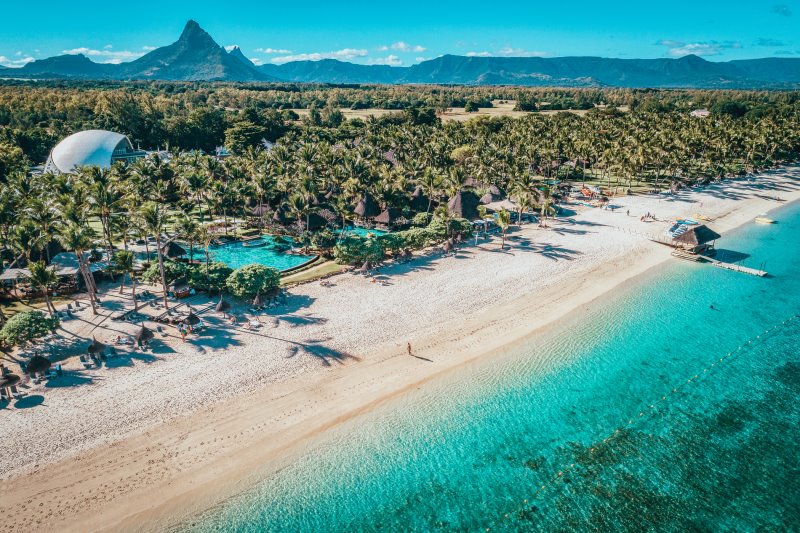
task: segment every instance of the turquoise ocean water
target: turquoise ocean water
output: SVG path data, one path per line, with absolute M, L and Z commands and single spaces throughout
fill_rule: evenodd
M 185 529 L 205 531 L 556 531 L 775 531 L 800 530 L 800 321 L 800 281 L 800 203 L 772 213 L 779 223 L 770 227 L 750 224 L 718 241 L 718 247 L 752 255 L 744 263 L 756 267 L 764 260 L 771 277 L 763 279 L 677 260 L 639 278 L 562 325 L 491 361 L 472 365 L 338 429 L 306 451 L 304 458 L 261 482 L 256 488 L 199 517 Z

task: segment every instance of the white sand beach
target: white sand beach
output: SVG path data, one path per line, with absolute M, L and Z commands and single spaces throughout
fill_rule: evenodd
M 214 301 L 199 295 L 187 301 L 211 328 L 182 342 L 174 327 L 165 326 L 166 338 L 157 332 L 152 352 L 123 353 L 100 368 L 84 369 L 76 356 L 63 361 L 65 376 L 24 390 L 26 397 L 0 411 L 0 531 L 159 530 L 238 491 L 290 458 L 323 431 L 442 373 L 532 335 L 627 280 L 671 258 L 669 248 L 645 239 L 646 235 L 663 235 L 671 220 L 699 213 L 711 219 L 706 225 L 722 235 L 756 216 L 800 198 L 799 166 L 675 194 L 615 198 L 615 211 L 577 207 L 576 215 L 547 222 L 549 229 L 530 224 L 512 228 L 505 251 L 500 249 L 500 238 L 462 245 L 453 257 L 433 250 L 406 263 L 382 266 L 372 278 L 350 272 L 330 278 L 331 287 L 315 282 L 291 288 L 288 303 L 259 316 L 263 326 L 254 331 L 230 324 L 212 312 Z M 131 302 L 128 288 L 122 298 L 109 293 L 102 322 L 87 310 L 63 324 L 63 350 L 84 351 L 92 337 L 110 344 L 117 335 L 134 333 L 136 326 L 106 318 Z M 644 213 L 653 213 L 660 221 L 641 222 Z M 248 306 L 239 304 L 233 311 L 246 314 Z M 406 343 L 412 344 L 414 358 L 406 354 Z

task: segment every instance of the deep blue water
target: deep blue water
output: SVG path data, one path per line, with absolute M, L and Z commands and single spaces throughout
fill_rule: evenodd
M 770 226 L 750 224 L 718 241 L 718 247 L 752 255 L 744 263 L 756 267 L 763 263 L 772 276 L 764 279 L 676 260 L 632 282 L 552 332 L 540 336 L 489 363 L 478 363 L 332 432 L 328 439 L 308 450 L 304 458 L 186 527 L 202 531 L 528 531 L 532 530 L 593 531 L 773 531 L 800 530 L 800 318 L 800 249 L 800 205 L 792 205 L 771 214 L 780 223 Z

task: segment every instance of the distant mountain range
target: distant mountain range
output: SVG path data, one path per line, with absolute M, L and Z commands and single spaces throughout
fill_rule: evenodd
M 386 84 L 438 84 L 658 88 L 728 88 L 733 89 L 800 88 L 800 58 L 770 58 L 721 62 L 711 62 L 694 55 L 673 59 L 621 59 L 594 57 L 541 58 L 537 57 L 470 57 L 447 55 L 408 67 L 356 64 L 335 60 L 303 61 L 257 66 L 237 48 L 228 52 L 194 21 L 190 20 L 178 40 L 173 44 L 153 50 L 137 60 L 120 64 L 99 64 L 82 55 L 62 55 L 32 62 L 20 68 L 0 68 L 0 77 L 100 80 L 170 80 L 174 81 L 303 82 L 343 84 L 371 83 Z

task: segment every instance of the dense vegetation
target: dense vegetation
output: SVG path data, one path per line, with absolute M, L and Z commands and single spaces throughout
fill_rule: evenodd
M 308 232 L 326 226 L 334 228 L 391 208 L 416 227 L 398 237 L 383 239 L 383 252 L 415 247 L 458 233 L 460 221 L 438 207 L 468 186 L 480 197 L 493 185 L 507 192 L 521 207 L 532 208 L 548 202 L 548 180 L 595 180 L 609 189 L 676 186 L 743 173 L 798 159 L 800 152 L 800 99 L 798 93 L 677 91 L 523 89 L 506 87 L 342 87 L 305 85 L 152 84 L 6 84 L 0 87 L 0 232 L 7 260 L 47 258 L 47 244 L 58 240 L 67 250 L 88 251 L 97 240 L 110 250 L 126 236 L 143 237 L 173 230 L 193 245 L 206 246 L 226 225 L 210 220 L 239 220 L 257 211 L 259 228 L 297 235 L 304 245 L 328 250 L 347 262 L 374 259 L 381 252 L 350 240 L 340 243 L 332 232 Z M 41 163 L 54 143 L 70 132 L 90 128 L 105 128 L 128 134 L 135 144 L 150 148 L 169 146 L 174 156 L 168 162 L 156 156 L 109 170 L 88 168 L 71 175 L 28 174 L 29 163 Z M 569 113 L 527 115 L 520 119 L 479 117 L 467 122 L 441 122 L 436 112 L 444 107 L 501 99 L 513 100 L 526 109 L 592 107 L 584 117 Z M 378 118 L 344 120 L 339 107 L 384 106 L 400 110 Z M 223 143 L 235 154 L 221 161 L 204 153 Z M 707 106 L 713 113 L 706 119 L 689 116 L 690 109 Z M 353 208 L 360 202 L 374 205 L 377 212 L 356 214 Z M 289 108 L 311 108 L 309 116 L 300 122 Z M 436 212 L 434 219 L 415 215 Z M 264 139 L 276 145 L 265 149 Z

